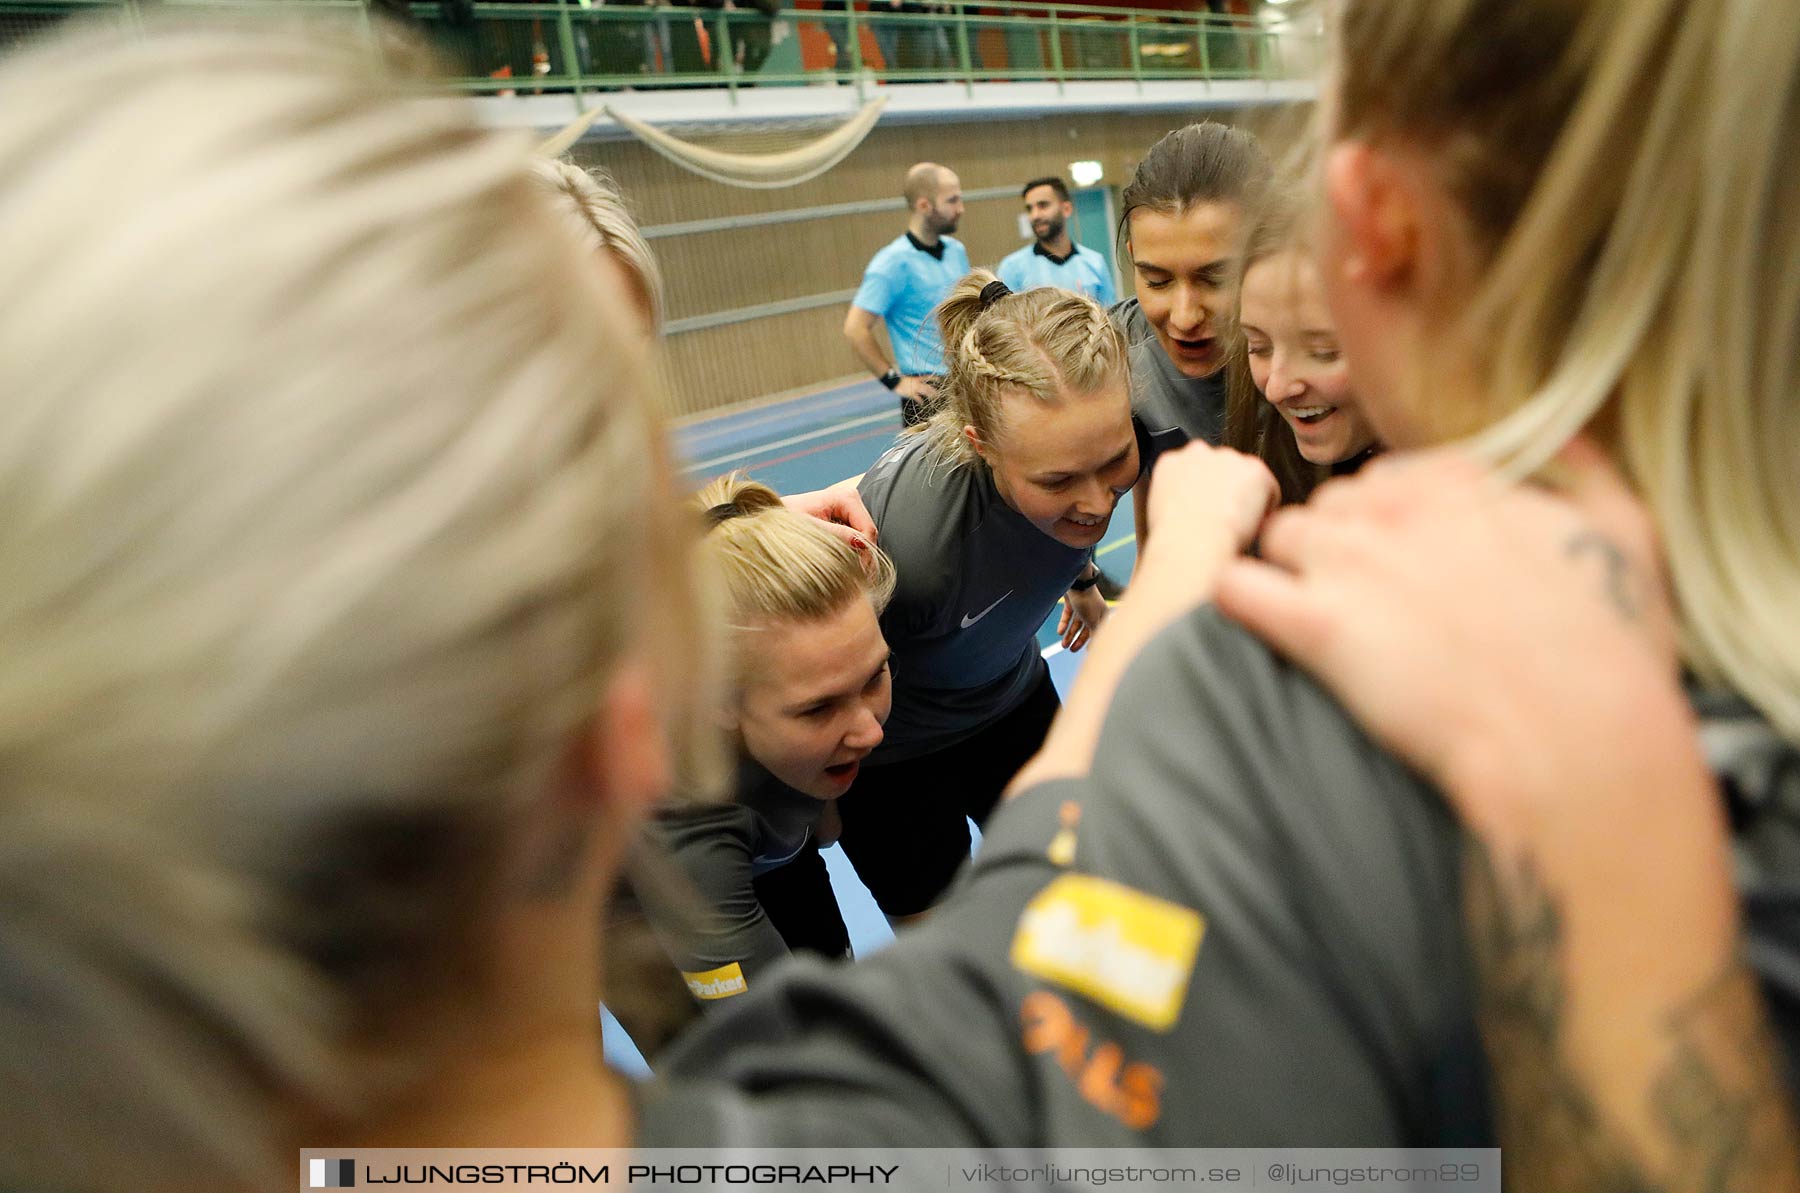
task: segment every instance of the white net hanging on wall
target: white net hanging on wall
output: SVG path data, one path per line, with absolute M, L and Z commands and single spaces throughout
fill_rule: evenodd
M 569 148 L 602 113 L 654 151 L 689 171 L 725 185 L 753 189 L 775 189 L 797 185 L 827 172 L 850 154 L 867 136 L 878 121 L 887 101 L 885 96 L 868 102 L 846 120 L 840 117 L 816 117 L 682 124 L 680 137 L 608 106 L 587 114 L 546 143 L 540 151 L 553 156 Z

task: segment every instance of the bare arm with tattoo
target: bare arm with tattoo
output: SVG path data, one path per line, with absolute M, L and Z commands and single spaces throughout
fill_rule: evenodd
M 1584 1079 L 1569 1061 L 1569 976 L 1582 962 L 1568 956 L 1563 907 L 1530 865 L 1500 863 L 1477 841 L 1470 841 L 1466 864 L 1466 910 L 1480 982 L 1479 1020 L 1494 1072 L 1507 1186 L 1536 1193 L 1648 1193 L 1653 1190 L 1747 1193 L 1793 1189 L 1795 1166 L 1793 1124 L 1775 1067 L 1776 1045 L 1767 1030 L 1755 977 L 1736 958 L 1727 958 L 1719 972 L 1662 1015 L 1643 1042 L 1661 1061 L 1647 1081 L 1626 1091 L 1642 1101 L 1642 1139 L 1635 1148 L 1594 1094 L 1598 1083 Z
M 1739 921 L 1720 800 L 1678 681 L 1672 624 L 1657 576 L 1648 518 L 1594 452 L 1572 452 L 1574 502 L 1529 489 L 1500 487 L 1474 463 L 1446 452 L 1374 467 L 1356 480 L 1328 485 L 1308 506 L 1276 516 L 1262 537 L 1265 563 L 1234 563 L 1219 585 L 1220 607 L 1316 674 L 1376 736 L 1444 791 L 1469 833 L 1465 912 L 1480 976 L 1480 1025 L 1494 1067 L 1508 1185 L 1523 1190 L 1800 1191 L 1793 1107 L 1776 1071 L 1760 992 L 1737 956 Z

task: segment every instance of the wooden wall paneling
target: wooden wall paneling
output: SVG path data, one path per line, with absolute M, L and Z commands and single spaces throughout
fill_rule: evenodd
M 858 374 L 864 371 L 841 334 L 843 309 L 830 307 L 765 318 L 756 322 L 706 329 L 663 340 L 658 372 L 667 409 L 676 416 L 689 416 Z
M 1166 131 L 1203 115 L 1226 120 L 1224 113 L 1094 113 L 1067 118 L 950 121 L 879 127 L 839 166 L 813 182 L 772 192 L 731 188 L 692 175 L 633 141 L 588 142 L 576 148 L 576 160 L 610 170 L 641 223 L 648 226 L 897 197 L 904 170 L 920 159 L 936 160 L 957 170 L 966 191 L 1003 186 L 1004 197 L 970 201 L 959 233 L 974 265 L 991 267 L 1020 245 L 1015 188 L 1032 176 L 1066 172 L 1071 160 L 1092 159 L 1103 163 L 1106 186 L 1121 187 L 1147 148 Z M 905 212 L 894 210 L 807 219 L 798 222 L 659 237 L 651 242 L 668 281 L 669 318 L 679 320 L 855 288 L 870 256 L 905 228 Z M 858 374 L 862 369 L 840 334 L 845 302 L 666 336 L 659 368 L 671 410 L 685 416 Z

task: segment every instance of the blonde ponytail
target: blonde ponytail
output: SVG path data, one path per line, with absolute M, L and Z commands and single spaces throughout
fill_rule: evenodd
M 891 560 L 872 544 L 858 551 L 811 518 L 788 511 L 777 492 L 737 472 L 705 485 L 693 502 L 710 527 L 702 544 L 703 559 L 718 581 L 728 621 L 735 629 L 750 630 L 770 622 L 806 622 L 831 617 L 859 597 L 867 597 L 878 614 L 891 598 L 896 578 Z

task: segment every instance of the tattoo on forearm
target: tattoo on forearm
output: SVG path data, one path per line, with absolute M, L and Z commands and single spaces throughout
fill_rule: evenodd
M 1565 1008 L 1563 923 L 1559 905 L 1528 862 L 1503 870 L 1480 843 L 1470 839 L 1465 862 L 1465 909 L 1479 983 L 1478 1016 L 1493 1072 L 1506 1188 L 1533 1193 L 1789 1193 L 1800 1191 L 1800 1163 L 1793 1114 L 1773 1060 L 1776 1048 L 1766 1029 L 1760 992 L 1750 971 L 1737 962 L 1669 1015 L 1665 1025 L 1668 1059 L 1644 1097 L 1659 1136 L 1661 1156 L 1644 1157 L 1604 1115 L 1562 1051 Z
M 1478 978 L 1478 1017 L 1493 1073 L 1497 1120 L 1506 1184 L 1513 1190 L 1592 1190 L 1596 1193 L 1645 1193 L 1654 1187 L 1638 1177 L 1605 1131 L 1583 1091 L 1562 1068 L 1556 1051 L 1564 1005 L 1559 955 L 1562 932 L 1560 913 L 1529 868 L 1504 885 L 1492 857 L 1478 841 L 1468 840 L 1465 864 L 1465 908 Z
M 1779 1049 L 1766 1029 L 1761 991 L 1751 972 L 1736 962 L 1670 1016 L 1672 1056 L 1653 1093 L 1655 1111 L 1676 1143 L 1669 1185 L 1675 1189 L 1750 1191 L 1800 1189 L 1800 1148 L 1791 1106 L 1774 1062 Z
M 1640 616 L 1645 603 L 1637 572 L 1628 556 L 1617 544 L 1596 531 L 1585 530 L 1573 536 L 1564 546 L 1565 555 L 1572 559 L 1586 555 L 1598 556 L 1605 569 L 1605 590 L 1608 598 L 1623 617 L 1634 620 Z

